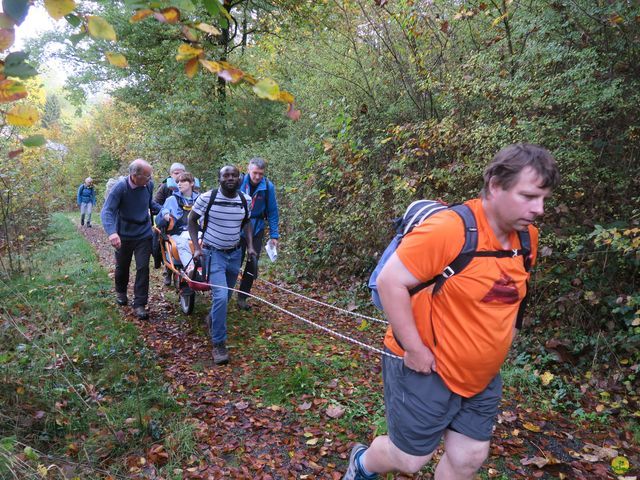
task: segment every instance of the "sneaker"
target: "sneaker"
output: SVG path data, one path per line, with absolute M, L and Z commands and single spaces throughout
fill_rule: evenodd
M 237 305 L 240 310 L 250 310 L 251 308 L 247 301 L 247 298 L 245 297 L 239 297 L 237 300 Z
M 128 303 L 127 293 L 116 293 L 116 303 L 121 306 L 126 306 Z
M 213 346 L 213 360 L 216 365 L 221 365 L 229 363 L 229 356 L 225 342 L 215 343 Z
M 364 476 L 360 471 L 356 463 L 357 459 L 366 451 L 368 447 L 360 443 L 356 443 L 353 447 L 350 455 L 348 468 L 346 472 L 343 477 L 343 480 L 372 480 L 378 478 L 377 474 L 370 476 Z
M 143 320 L 149 319 L 149 315 L 145 307 L 145 306 L 140 305 L 142 306 L 138 306 L 134 307 L 134 313 L 138 319 Z
M 87 225 L 85 225 L 89 228 L 93 228 L 92 227 L 91 223 L 87 223 Z

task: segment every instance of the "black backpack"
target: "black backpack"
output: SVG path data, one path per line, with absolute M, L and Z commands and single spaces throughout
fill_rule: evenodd
M 413 295 L 434 284 L 433 294 L 437 293 L 442 287 L 447 279 L 461 272 L 471 262 L 474 257 L 491 257 L 502 258 L 522 256 L 525 270 L 530 272 L 531 264 L 530 258 L 531 248 L 531 240 L 528 230 L 518 232 L 521 249 L 493 251 L 477 251 L 478 237 L 477 223 L 474 214 L 468 206 L 461 204 L 447 205 L 441 202 L 432 200 L 419 200 L 410 204 L 403 216 L 395 220 L 396 234 L 383 253 L 367 284 L 371 290 L 372 300 L 375 306 L 382 310 L 382 306 L 377 289 L 377 277 L 388 260 L 398 247 L 403 237 L 428 218 L 438 212 L 449 209 L 457 213 L 463 221 L 465 232 L 465 242 L 458 256 L 435 277 L 414 287 L 408 292 Z M 528 298 L 528 282 L 527 285 L 527 293 L 520 305 L 517 316 L 516 327 L 521 328 L 524 312 Z

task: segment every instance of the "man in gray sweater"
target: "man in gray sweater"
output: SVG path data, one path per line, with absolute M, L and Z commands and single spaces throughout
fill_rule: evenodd
M 127 290 L 131 260 L 135 256 L 136 272 L 133 307 L 135 315 L 141 319 L 148 319 L 148 314 L 145 307 L 148 301 L 149 279 L 149 264 L 152 242 L 151 218 L 150 213 L 156 213 L 162 207 L 153 200 L 152 166 L 143 159 L 135 159 L 129 166 L 129 176 L 118 181 L 109 193 L 101 212 L 102 225 L 114 249 L 116 262 L 115 279 L 116 302 L 122 306 L 128 305 Z

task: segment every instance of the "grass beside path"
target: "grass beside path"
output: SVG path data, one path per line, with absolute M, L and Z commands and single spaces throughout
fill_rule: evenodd
M 52 219 L 48 240 L 35 255 L 32 276 L 0 281 L 0 368 L 2 381 L 0 385 L 0 478 L 102 478 L 106 477 L 121 478 L 132 473 L 152 476 L 158 473 L 169 479 L 175 467 L 193 452 L 193 427 L 184 410 L 168 392 L 168 387 L 151 351 L 145 348 L 135 325 L 122 318 L 112 299 L 112 282 L 100 264 L 93 248 L 78 232 L 67 216 L 57 213 Z M 145 456 L 157 459 L 153 466 L 135 461 Z

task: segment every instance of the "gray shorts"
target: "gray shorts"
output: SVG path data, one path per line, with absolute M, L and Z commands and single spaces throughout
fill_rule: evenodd
M 479 441 L 486 441 L 490 440 L 502 393 L 502 380 L 499 374 L 492 380 L 485 390 L 470 398 L 463 397 L 450 391 L 437 373 L 426 375 L 418 373 L 405 366 L 403 360 L 383 356 L 384 397 L 389 436 L 393 444 L 407 454 L 417 456 L 426 456 L 436 449 L 445 430 L 452 430 Z

